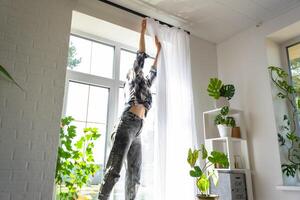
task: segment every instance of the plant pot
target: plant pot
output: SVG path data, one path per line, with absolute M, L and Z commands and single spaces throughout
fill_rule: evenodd
M 288 186 L 296 186 L 298 183 L 298 178 L 296 173 L 294 177 L 290 176 L 283 175 L 283 185 Z
M 232 130 L 232 137 L 238 138 L 242 138 L 241 137 L 240 127 L 233 127 Z
M 209 196 L 205 195 L 198 194 L 197 196 L 198 200 L 218 200 L 219 198 L 219 196 L 217 195 L 207 195 Z
M 93 198 L 89 195 L 87 195 L 79 194 L 77 200 L 90 200 Z
M 298 169 L 296 173 L 298 178 L 297 183 L 298 186 L 300 186 L 300 170 Z
M 214 105 L 216 109 L 221 108 L 225 106 L 228 106 L 229 108 L 230 104 L 229 102 L 225 97 L 221 97 L 215 101 L 215 105 Z
M 220 137 L 231 137 L 232 129 L 232 127 L 230 127 L 223 125 L 217 125 L 217 129 L 218 127 Z

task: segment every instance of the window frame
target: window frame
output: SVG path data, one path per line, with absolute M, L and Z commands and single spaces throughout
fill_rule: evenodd
M 291 68 L 290 67 L 290 61 L 288 49 L 293 46 L 298 45 L 300 44 L 300 36 L 299 36 L 292 39 L 282 43 L 280 46 L 281 46 L 281 56 L 282 68 L 288 72 L 289 79 L 289 83 L 293 85 Z M 296 119 L 298 123 L 296 123 L 296 133 L 300 136 L 300 120 L 298 115 L 296 115 Z M 295 99 L 295 94 L 293 97 L 294 102 L 296 102 Z M 288 109 L 290 113 L 291 108 L 289 106 Z

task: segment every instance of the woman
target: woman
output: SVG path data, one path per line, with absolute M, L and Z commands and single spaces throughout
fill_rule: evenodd
M 120 173 L 124 160 L 127 159 L 126 179 L 125 188 L 125 200 L 134 200 L 140 183 L 141 167 L 142 158 L 141 139 L 140 135 L 143 124 L 143 119 L 146 117 L 147 113 L 151 107 L 152 99 L 150 88 L 154 79 L 155 79 L 157 72 L 157 60 L 161 49 L 161 45 L 156 36 L 155 41 L 157 49 L 156 57 L 149 73 L 145 78 L 143 72 L 144 61 L 148 56 L 145 52 L 145 43 L 146 19 L 143 19 L 141 26 L 141 31 L 139 45 L 139 49 L 133 67 L 127 75 L 127 81 L 125 86 L 126 106 L 116 131 L 114 143 L 110 153 L 106 167 L 104 178 L 100 188 L 99 196 L 99 200 L 107 200 L 115 184 L 118 180 L 120 176 Z

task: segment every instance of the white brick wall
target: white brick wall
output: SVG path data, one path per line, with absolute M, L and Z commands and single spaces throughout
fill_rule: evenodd
M 13 76 L 26 92 L 23 92 L 0 76 L 0 200 L 19 200 L 52 199 L 54 176 L 59 130 L 59 125 L 63 100 L 68 40 L 70 31 L 72 10 L 76 0 L 0 0 L 0 62 Z

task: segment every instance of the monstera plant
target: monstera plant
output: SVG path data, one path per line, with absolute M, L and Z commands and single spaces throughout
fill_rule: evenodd
M 207 91 L 209 95 L 210 96 L 217 100 L 218 99 L 221 97 L 223 97 L 229 100 L 233 97 L 235 93 L 235 89 L 234 85 L 230 84 L 223 84 L 221 80 L 217 78 L 211 78 L 208 86 Z
M 196 179 L 196 185 L 200 192 L 197 196 L 199 200 L 215 200 L 219 197 L 215 196 L 217 195 L 209 194 L 208 191 L 210 187 L 210 183 L 209 179 L 211 178 L 213 182 L 217 187 L 218 183 L 218 171 L 216 171 L 213 167 L 214 165 L 218 165 L 227 168 L 229 167 L 229 163 L 227 155 L 221 152 L 215 151 L 213 151 L 209 154 L 204 145 L 202 144 L 200 148 L 201 149 L 194 149 L 196 150 L 189 149 L 188 153 L 188 157 L 187 160 L 191 168 L 190 172 L 190 176 Z M 201 154 L 201 158 L 204 163 L 203 167 L 201 167 L 197 163 L 198 159 Z
M 211 78 L 207 89 L 208 95 L 214 98 L 215 100 L 215 108 L 220 108 L 225 106 L 229 106 L 229 100 L 233 97 L 235 93 L 235 89 L 234 85 L 230 84 L 223 84 L 223 83 L 220 79 L 216 78 Z
M 237 125 L 236 124 L 234 117 L 230 116 L 228 116 L 229 112 L 229 107 L 225 106 L 226 107 L 222 107 L 219 114 L 215 117 L 214 121 L 217 126 L 219 133 L 221 137 L 231 137 L 232 129 L 233 128 Z
M 298 124 L 297 118 L 300 117 L 299 113 L 300 107 L 300 101 L 299 96 L 300 92 L 290 83 L 288 77 L 288 73 L 279 67 L 271 66 L 267 69 L 269 69 L 271 79 L 273 83 L 277 89 L 277 98 L 281 99 L 286 101 L 290 109 L 290 114 L 284 114 L 282 118 L 283 121 L 279 128 L 278 138 L 279 144 L 286 154 L 287 161 L 284 161 L 281 166 L 283 174 L 288 177 L 294 177 L 298 171 L 299 174 L 300 170 L 300 138 L 297 132 L 297 122 Z

